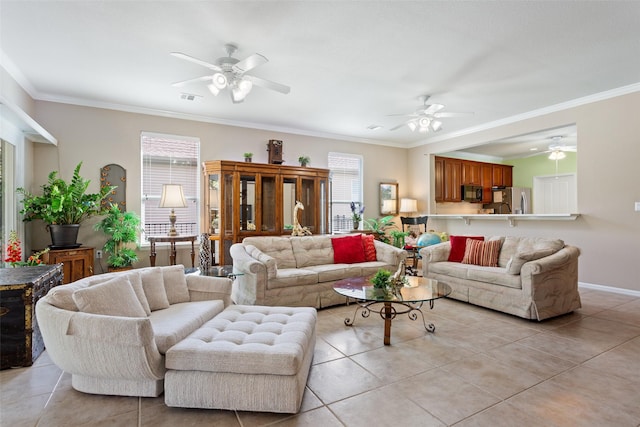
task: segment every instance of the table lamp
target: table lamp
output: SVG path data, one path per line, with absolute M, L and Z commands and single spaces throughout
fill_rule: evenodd
M 401 199 L 400 208 L 400 212 L 403 213 L 407 213 L 411 214 L 412 213 L 417 212 L 417 200 L 415 199 L 403 198 Z
M 186 201 L 183 192 L 182 184 L 163 184 L 162 194 L 159 207 L 166 208 L 171 208 L 171 212 L 169 218 L 171 225 L 169 233 L 168 231 L 168 236 L 178 236 L 179 234 L 175 228 L 176 216 L 174 208 L 182 208 L 186 207 Z

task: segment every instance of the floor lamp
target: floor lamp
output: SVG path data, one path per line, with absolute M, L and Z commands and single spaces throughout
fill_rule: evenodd
M 171 212 L 169 218 L 171 225 L 168 235 L 173 237 L 179 235 L 175 227 L 176 219 L 175 208 L 182 208 L 186 207 L 186 201 L 183 192 L 182 184 L 163 184 L 162 194 L 159 207 L 166 208 L 171 208 Z

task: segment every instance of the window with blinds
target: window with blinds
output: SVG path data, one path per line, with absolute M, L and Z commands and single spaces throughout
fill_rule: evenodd
M 328 167 L 331 171 L 331 183 L 332 187 L 331 196 L 332 229 L 334 232 L 347 231 L 351 231 L 353 227 L 350 205 L 352 201 L 361 204 L 363 201 L 362 178 L 362 170 L 363 158 L 359 155 L 339 153 L 329 153 L 328 158 Z
M 179 234 L 193 235 L 198 233 L 199 227 L 199 138 L 158 134 L 143 132 L 141 136 L 142 168 L 142 211 L 141 215 L 146 236 L 166 235 L 170 229 L 169 215 L 172 209 L 159 207 L 163 184 L 181 184 L 187 204 L 186 208 L 175 208 L 176 218 L 176 228 Z

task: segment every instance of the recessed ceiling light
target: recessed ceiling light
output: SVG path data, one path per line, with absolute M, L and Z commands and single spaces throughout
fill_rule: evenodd
M 380 125 L 372 125 L 374 124 L 367 126 L 367 129 L 372 130 L 377 130 L 382 128 L 382 126 Z
M 534 148 L 530 148 L 530 151 L 538 151 L 538 148 L 536 147 L 532 147 Z

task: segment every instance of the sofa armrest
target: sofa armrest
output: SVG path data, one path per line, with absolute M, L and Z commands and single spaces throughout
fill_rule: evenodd
M 267 273 L 267 265 L 257 260 L 247 253 L 245 247 L 241 242 L 231 245 L 230 254 L 233 260 L 233 264 L 234 272 L 240 273 L 233 282 L 232 291 L 232 300 L 237 304 L 244 304 L 248 305 L 261 304 L 265 301 L 265 292 L 268 278 Z
M 44 297 L 36 305 L 36 315 L 49 356 L 60 368 L 72 374 L 101 378 L 116 378 L 137 380 L 162 379 L 165 373 L 164 358 L 159 352 L 155 342 L 153 329 L 148 318 L 137 318 L 97 315 L 60 309 L 49 304 Z
M 580 254 L 580 250 L 574 246 L 566 245 L 564 248 L 548 256 L 524 263 L 521 269 L 521 275 L 531 277 L 535 275 L 563 268 L 573 260 L 578 258 Z
M 422 259 L 423 276 L 427 277 L 429 270 L 429 264 L 431 263 L 448 261 L 449 256 L 451 248 L 450 242 L 448 241 L 425 247 L 420 249 L 419 253 Z
M 374 240 L 374 243 L 376 251 L 376 256 L 377 260 L 396 267 L 399 265 L 402 260 L 406 259 L 407 253 L 405 250 L 377 240 Z
M 223 300 L 225 307 L 229 306 L 231 302 L 232 280 L 224 277 L 217 277 L 193 275 L 187 275 L 186 279 L 191 301 L 218 300 L 216 299 Z

